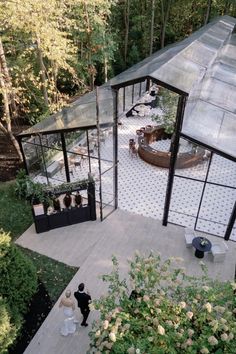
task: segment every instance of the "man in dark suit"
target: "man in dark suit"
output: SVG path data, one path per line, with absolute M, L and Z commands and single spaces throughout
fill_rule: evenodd
M 78 287 L 78 291 L 74 292 L 74 296 L 76 299 L 78 303 L 78 307 L 79 307 L 81 312 L 83 316 L 83 320 L 81 324 L 81 326 L 88 326 L 88 324 L 86 322 L 87 319 L 90 311 L 89 308 L 89 303 L 91 300 L 91 296 L 88 294 L 84 292 L 84 283 L 80 283 Z

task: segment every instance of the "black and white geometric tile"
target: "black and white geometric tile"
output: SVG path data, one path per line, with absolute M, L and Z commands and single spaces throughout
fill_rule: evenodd
M 142 117 L 138 116 L 126 117 L 124 114 L 121 118 L 122 125 L 118 128 L 118 207 L 124 210 L 155 219 L 162 219 L 169 170 L 150 165 L 138 157 L 134 157 L 129 154 L 129 138 L 136 138 L 136 130 L 143 126 L 154 124 L 151 118 L 152 111 L 149 116 Z M 225 185 L 233 188 L 223 187 L 215 185 L 206 185 L 197 223 L 197 229 L 212 234 L 223 236 L 236 198 L 236 176 L 236 164 L 214 154 L 209 173 L 208 180 L 213 183 Z M 208 164 L 206 160 L 192 168 L 175 170 L 177 175 L 197 179 L 197 182 L 186 178 L 175 177 L 172 194 L 169 217 L 170 222 L 189 227 L 194 227 L 202 194 Z M 113 156 L 112 139 L 112 134 L 107 134 L 105 141 L 101 146 L 101 157 L 106 160 L 101 162 L 102 178 L 102 194 L 104 203 L 110 203 L 113 195 L 113 168 L 104 174 L 112 165 Z M 84 160 L 82 167 L 71 170 L 71 181 L 79 180 L 87 177 L 88 169 L 88 160 Z M 97 200 L 99 200 L 99 182 L 98 163 L 97 159 L 91 161 L 91 169 L 96 181 Z M 61 170 L 50 180 L 52 184 L 59 184 L 66 181 L 65 173 Z M 169 150 L 170 140 L 154 143 L 153 147 L 160 150 Z M 38 175 L 35 180 L 45 183 L 45 177 Z M 184 143 L 180 151 L 187 151 L 190 147 Z M 230 238 L 236 241 L 236 228 Z M 97 156 L 95 151 L 93 156 Z

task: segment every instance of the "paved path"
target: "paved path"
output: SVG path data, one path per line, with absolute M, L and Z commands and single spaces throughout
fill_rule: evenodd
M 159 251 L 164 259 L 171 256 L 182 257 L 188 273 L 196 275 L 201 273 L 198 259 L 194 257 L 194 250 L 185 248 L 184 233 L 183 228 L 174 225 L 162 226 L 160 221 L 132 214 L 119 209 L 103 222 L 98 221 L 88 222 L 54 230 L 41 234 L 36 234 L 33 225 L 16 241 L 20 245 L 70 265 L 81 267 L 68 286 L 73 292 L 77 287 L 78 283 L 85 282 L 93 298 L 97 298 L 106 292 L 103 282 L 99 279 L 100 275 L 108 273 L 111 268 L 111 258 L 112 254 L 116 255 L 120 264 L 120 269 L 123 276 L 127 274 L 127 259 L 132 257 L 136 249 L 148 255 L 150 250 Z M 25 354 L 85 354 L 89 345 L 88 333 L 91 328 L 91 321 L 98 316 L 95 312 L 91 313 L 89 319 L 90 324 L 86 329 L 79 326 L 76 334 L 66 337 L 60 336 L 59 331 L 63 318 L 62 312 L 57 302 L 25 351 Z M 225 280 L 234 278 L 235 266 L 236 242 L 230 241 L 226 261 L 218 264 L 213 263 L 210 255 L 206 255 L 204 260 L 208 267 L 210 276 L 214 278 Z M 212 236 L 206 236 L 212 241 L 218 242 L 219 238 Z M 78 310 L 76 315 L 81 319 Z

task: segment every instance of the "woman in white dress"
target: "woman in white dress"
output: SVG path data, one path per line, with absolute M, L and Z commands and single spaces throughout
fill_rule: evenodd
M 75 333 L 76 329 L 75 316 L 74 317 L 75 304 L 73 300 L 71 298 L 71 292 L 70 290 L 66 290 L 65 297 L 62 298 L 60 302 L 59 307 L 63 307 L 63 311 L 65 318 L 62 326 L 60 331 L 61 335 L 66 336 L 69 334 L 71 334 Z

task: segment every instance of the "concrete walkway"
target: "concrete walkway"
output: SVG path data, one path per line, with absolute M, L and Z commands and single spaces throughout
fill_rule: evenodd
M 85 282 L 93 299 L 97 298 L 106 292 L 106 288 L 99 276 L 111 272 L 111 256 L 116 255 L 120 264 L 120 273 L 125 277 L 128 269 L 127 259 L 132 258 L 136 249 L 148 255 L 150 250 L 159 251 L 164 259 L 172 256 L 177 257 L 182 257 L 188 274 L 197 275 L 202 274 L 198 259 L 194 255 L 194 250 L 185 248 L 184 229 L 178 226 L 170 225 L 163 227 L 160 221 L 132 214 L 128 212 L 118 210 L 103 222 L 98 221 L 88 222 L 54 230 L 41 234 L 36 234 L 33 225 L 17 240 L 17 244 L 70 265 L 81 267 L 68 286 L 73 291 L 77 290 L 78 283 Z M 63 338 L 59 333 L 63 318 L 62 310 L 58 308 L 57 302 L 27 348 L 24 354 L 85 354 L 89 346 L 88 332 L 90 331 L 92 321 L 98 316 L 94 311 L 89 317 L 90 325 L 86 328 L 79 326 L 76 334 Z M 236 242 L 228 241 L 229 249 L 224 263 L 213 263 L 210 255 L 205 256 L 204 261 L 207 265 L 211 277 L 223 280 L 234 279 L 235 270 Z M 216 237 L 207 235 L 208 239 L 216 242 L 220 240 Z M 79 321 L 81 316 L 77 310 L 77 314 Z

